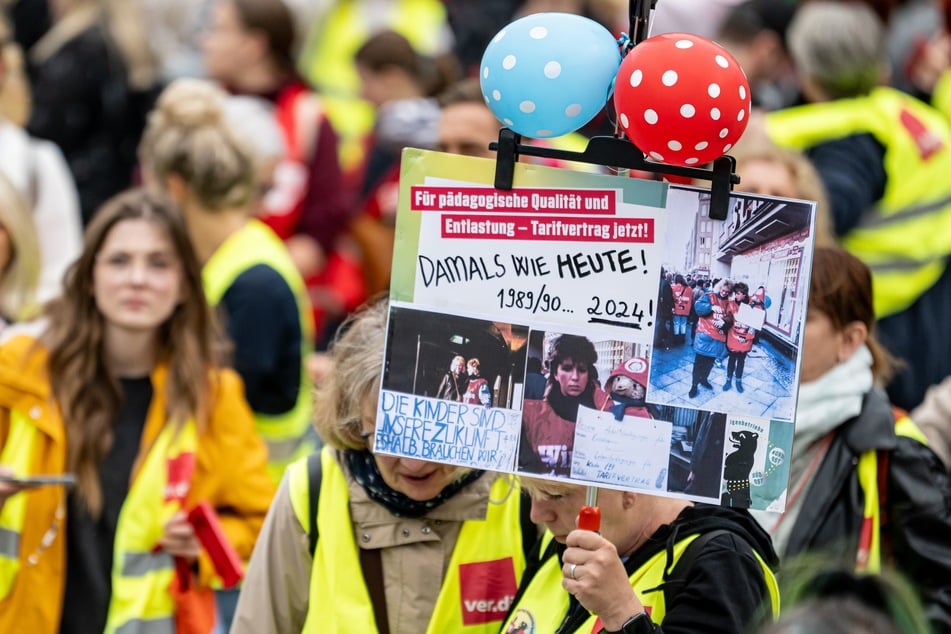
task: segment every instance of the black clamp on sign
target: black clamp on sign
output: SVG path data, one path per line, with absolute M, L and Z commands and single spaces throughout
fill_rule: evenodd
M 584 152 L 577 152 L 520 144 L 521 136 L 509 128 L 501 128 L 498 141 L 489 144 L 489 149 L 496 151 L 496 165 L 494 185 L 496 189 L 509 190 L 513 188 L 515 163 L 520 155 L 548 158 L 665 174 L 712 182 L 709 217 L 715 220 L 726 220 L 729 208 L 729 197 L 734 184 L 738 184 L 741 180 L 735 172 L 735 159 L 727 154 L 717 158 L 710 169 L 672 165 L 651 161 L 629 140 L 608 136 L 596 136 L 591 138 Z

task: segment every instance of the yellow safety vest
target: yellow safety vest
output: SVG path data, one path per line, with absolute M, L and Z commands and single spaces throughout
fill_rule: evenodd
M 880 572 L 882 563 L 881 540 L 881 509 L 879 492 L 878 453 L 874 448 L 861 453 L 857 468 L 859 483 L 865 499 L 862 525 L 857 552 L 855 567 L 856 571 L 876 573 Z M 895 425 L 896 435 L 911 438 L 926 446 L 928 442 L 924 434 L 906 414 L 897 418 Z
M 362 139 L 373 129 L 374 109 L 369 103 L 359 98 L 360 81 L 353 62 L 353 55 L 372 33 L 368 31 L 363 12 L 367 10 L 362 1 L 345 0 L 335 3 L 325 16 L 315 22 L 315 28 L 309 35 L 300 64 L 302 73 L 320 93 L 327 115 L 339 137 L 339 159 L 345 172 L 354 169 L 363 159 Z M 381 20 L 391 29 L 406 37 L 416 50 L 424 54 L 436 53 L 437 38 L 433 35 L 445 28 L 447 23 L 445 8 L 439 0 L 398 0 L 388 3 L 386 19 Z M 383 3 L 370 3 L 379 8 Z
M 150 634 L 175 633 L 175 602 L 169 590 L 175 574 L 174 560 L 167 552 L 155 550 L 164 532 L 164 525 L 181 507 L 179 500 L 184 492 L 171 492 L 168 480 L 169 462 L 197 452 L 197 428 L 192 419 L 180 428 L 168 423 L 155 441 L 133 482 L 119 515 L 114 544 L 114 562 L 112 574 L 112 593 L 104 634 L 120 634 L 146 632 Z M 172 500 L 168 499 L 169 493 L 173 493 Z
M 871 133 L 885 148 L 884 165 L 887 181 L 883 197 L 842 240 L 844 246 L 869 266 L 873 274 L 873 297 L 876 316 L 881 318 L 904 310 L 937 281 L 945 270 L 946 259 L 951 253 L 951 146 L 951 127 L 938 111 L 894 89 L 879 87 L 867 96 L 801 106 L 767 114 L 767 133 L 778 145 L 804 150 L 820 143 L 859 133 Z
M 348 634 L 352 632 L 377 633 L 374 610 L 360 566 L 358 549 L 351 526 L 348 489 L 344 474 L 330 448 L 324 447 L 321 456 L 322 474 L 317 519 L 319 537 L 312 567 L 308 611 L 303 632 Z M 497 478 L 491 488 L 490 499 L 503 501 L 488 503 L 486 520 L 468 520 L 463 523 L 427 630 L 427 634 L 495 634 L 513 596 L 496 598 L 493 610 L 486 610 L 480 597 L 462 597 L 462 577 L 476 567 L 486 564 L 510 566 L 516 586 L 525 568 L 520 519 L 520 497 L 506 478 Z M 310 529 L 307 460 L 303 459 L 289 467 L 289 483 L 292 505 L 302 526 Z
M 0 511 L 0 601 L 8 596 L 16 580 L 20 567 L 20 541 L 26 515 L 27 497 L 24 493 L 9 498 Z M 34 448 L 38 430 L 27 416 L 17 410 L 12 410 L 10 414 L 10 429 L 6 445 L 0 453 L 0 464 L 6 465 L 17 475 L 27 475 L 31 473 L 30 467 L 34 457 Z
M 502 631 L 548 633 L 557 631 L 567 615 L 569 608 L 569 595 L 562 587 L 563 571 L 558 557 L 550 556 L 541 566 L 520 599 Z M 665 569 L 674 568 L 689 545 L 701 535 L 697 533 L 679 540 L 673 547 L 673 563 L 668 566 L 666 549 L 659 551 L 628 577 L 632 587 L 654 623 L 662 624 L 666 614 L 664 591 L 657 590 L 664 582 Z M 770 568 L 754 550 L 756 556 L 761 565 L 770 596 L 773 617 L 778 616 L 780 605 L 778 584 Z M 574 631 L 586 633 L 594 631 L 597 615 L 592 615 Z M 553 537 L 550 532 L 545 532 L 540 552 L 545 552 Z
M 294 294 L 299 314 L 301 331 L 301 372 L 297 400 L 293 408 L 284 414 L 272 415 L 255 412 L 256 429 L 268 446 L 268 469 L 275 483 L 279 482 L 284 471 L 291 462 L 312 452 L 315 448 L 314 442 L 308 442 L 312 409 L 311 391 L 304 361 L 313 348 L 313 329 L 305 285 L 281 240 L 265 225 L 257 220 L 250 220 L 242 229 L 230 236 L 215 252 L 202 269 L 204 289 L 210 306 L 217 306 L 226 292 L 240 274 L 254 266 L 264 264 L 274 269 L 286 282 Z

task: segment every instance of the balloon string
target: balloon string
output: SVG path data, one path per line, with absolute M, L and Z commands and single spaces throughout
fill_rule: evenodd
M 633 41 L 627 33 L 621 33 L 617 40 L 617 43 L 621 53 L 622 58 L 627 54 L 634 45 Z

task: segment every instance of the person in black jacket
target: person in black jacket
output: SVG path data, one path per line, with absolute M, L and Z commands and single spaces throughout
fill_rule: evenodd
M 468 387 L 469 378 L 466 372 L 466 362 L 464 357 L 456 355 L 452 360 L 450 364 L 450 368 L 444 376 L 437 390 L 436 398 L 460 402 Z
M 915 583 L 935 631 L 951 631 L 951 481 L 940 460 L 926 445 L 924 436 L 904 413 L 893 408 L 880 388 L 895 363 L 872 336 L 874 320 L 870 271 L 860 260 L 838 247 L 819 247 L 814 254 L 795 432 L 785 514 L 753 513 L 770 533 L 783 560 L 810 555 L 864 572 L 893 566 Z
M 531 520 L 547 528 L 530 559 L 506 619 L 504 633 L 526 631 L 566 634 L 583 632 L 693 634 L 697 632 L 733 634 L 750 630 L 756 621 L 778 611 L 778 592 L 772 570 L 778 563 L 769 538 L 746 511 L 692 503 L 688 501 L 623 491 L 601 489 L 597 498 L 601 514 L 599 532 L 574 528 L 586 496 L 584 486 L 529 479 L 522 481 L 532 497 Z

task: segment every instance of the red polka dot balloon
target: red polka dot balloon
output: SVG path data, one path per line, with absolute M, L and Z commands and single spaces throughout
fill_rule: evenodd
M 636 45 L 623 59 L 615 81 L 614 103 L 620 125 L 634 144 L 654 160 L 674 165 L 691 166 L 709 162 L 728 152 L 744 133 L 750 114 L 750 92 L 747 78 L 735 59 L 719 45 L 705 38 L 686 33 L 668 33 L 649 38 Z

